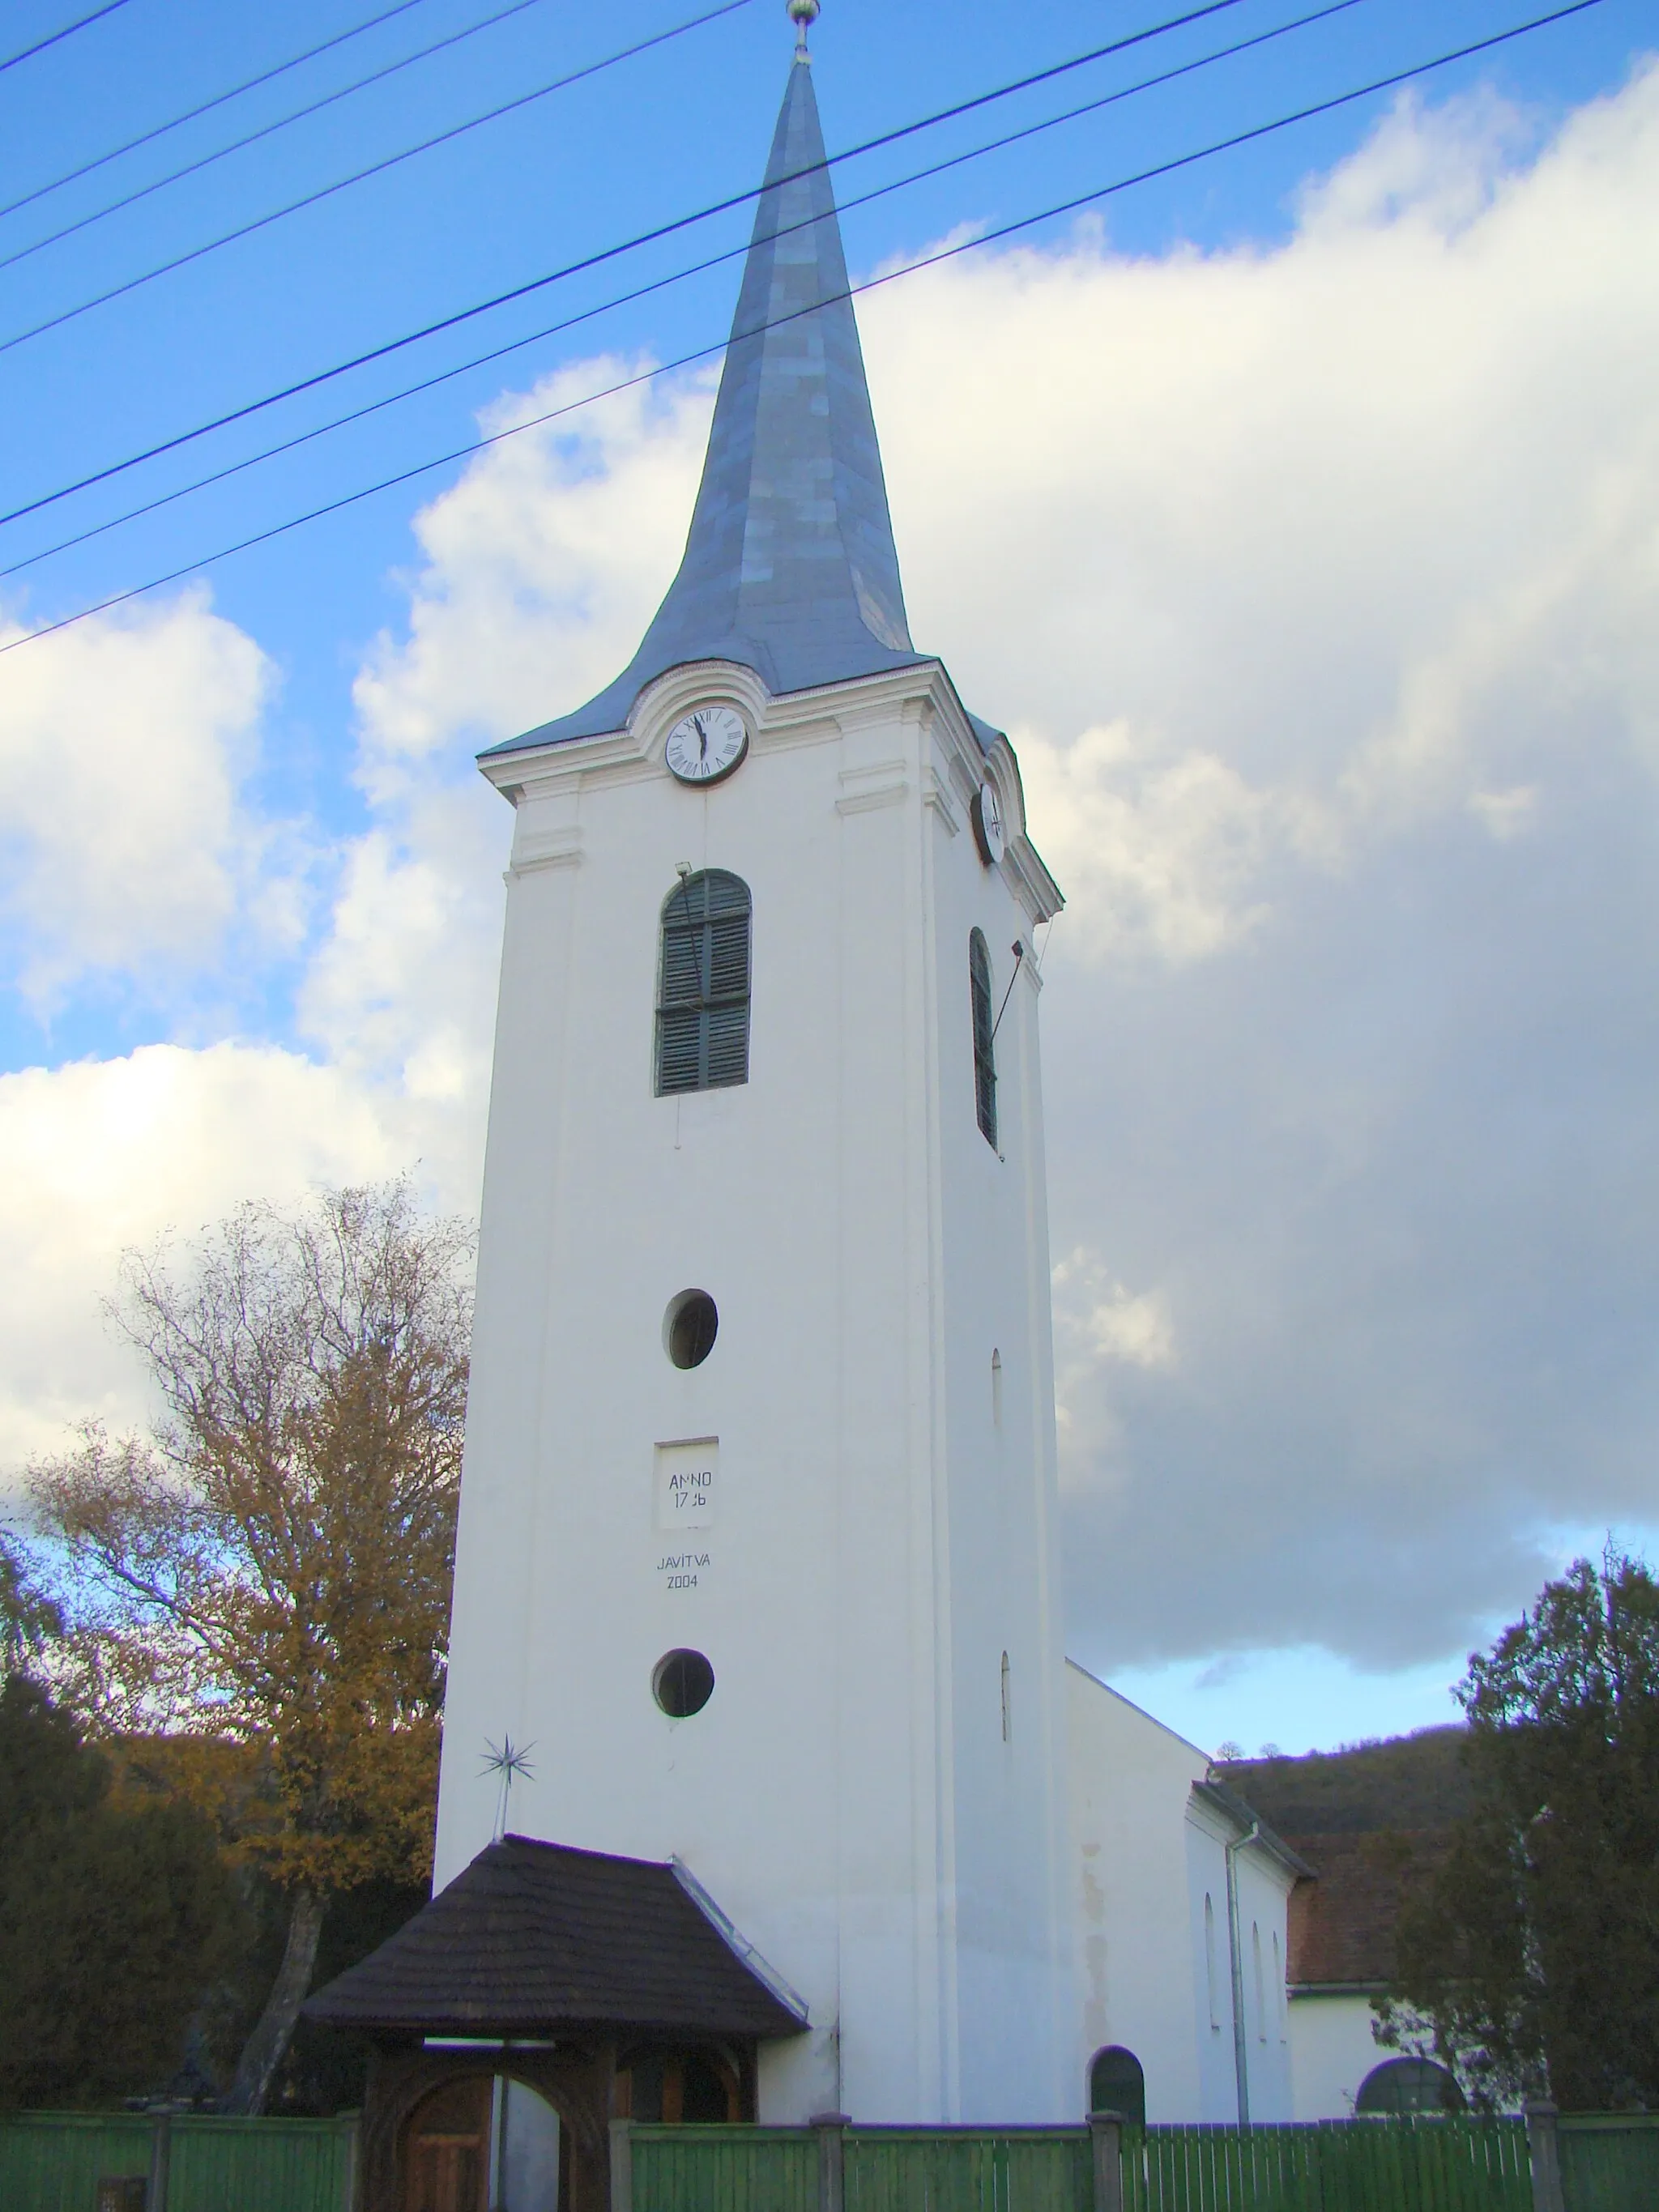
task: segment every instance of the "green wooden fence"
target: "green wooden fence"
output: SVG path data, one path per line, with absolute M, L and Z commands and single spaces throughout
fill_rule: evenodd
M 659 2206 L 680 2212 L 818 2212 L 818 2149 L 812 2130 L 740 2124 L 704 2124 L 686 2127 L 634 2124 L 629 2131 L 632 2147 L 632 2201 L 635 2207 Z
M 1659 2115 L 1565 2115 L 1557 2122 L 1565 2212 L 1649 2212 L 1659 2204 Z
M 1124 2212 L 1531 2212 L 1533 2196 L 1524 2124 L 1514 2119 L 1393 2118 L 1298 2124 L 1171 2127 L 1126 2130 L 1122 2153 Z
M 1124 2128 L 1119 2159 L 1121 2212 L 1532 2212 L 1533 2195 L 1524 2123 L 1516 2119 L 1401 2118 L 1304 2124 Z M 991 2130 L 847 2129 L 842 2132 L 840 2202 L 844 2212 L 1095 2212 L 1092 2139 L 1085 2128 Z M 819 2212 L 819 2149 L 811 2130 L 634 2125 L 629 2131 L 631 2174 L 627 2212 Z M 1569 2197 L 1567 2212 L 1627 2212 L 1626 2199 L 1576 2204 Z
M 356 2126 L 355 2118 L 315 2121 L 187 2115 L 171 2118 L 167 2130 L 166 2212 L 352 2212 Z M 156 2127 L 149 2116 L 25 2113 L 0 2120 L 0 2207 L 6 2212 L 97 2212 L 100 2183 L 150 2179 Z
M 1091 2212 L 1092 2193 L 1090 2143 L 1086 2133 L 1075 2129 L 959 2132 L 896 2130 L 848 2130 L 844 2141 L 844 2212 Z
M 1122 2212 L 1533 2212 L 1525 2125 L 1520 2120 L 1445 2118 L 1270 2125 L 1124 2128 L 1117 2173 Z M 935 2130 L 849 2127 L 840 2132 L 836 2201 L 843 2212 L 1096 2212 L 1093 2143 L 1086 2129 Z M 179 2116 L 169 2122 L 166 2212 L 352 2212 L 356 2123 Z M 629 2126 L 628 2212 L 820 2212 L 823 2147 L 817 2130 L 747 2126 Z M 142 2115 L 21 2114 L 0 2121 L 0 2212 L 97 2212 L 100 2183 L 151 2175 L 155 2123 Z M 1558 2130 L 1565 2212 L 1659 2212 L 1659 2116 L 1563 2116 Z

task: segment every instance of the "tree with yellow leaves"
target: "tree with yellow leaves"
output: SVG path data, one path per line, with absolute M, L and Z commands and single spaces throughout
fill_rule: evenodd
M 329 1895 L 376 1875 L 417 1881 L 428 1873 L 471 1328 L 470 1237 L 463 1224 L 422 1218 L 405 1182 L 374 1188 L 325 1192 L 289 1213 L 251 1203 L 195 1241 L 180 1268 L 167 1249 L 128 1258 L 112 1319 L 146 1362 L 166 1411 L 150 1435 L 112 1440 L 97 1425 L 83 1429 L 79 1449 L 31 1470 L 39 1528 L 58 1552 L 65 1630 L 57 1672 L 70 1700 L 109 1732 L 181 1732 L 259 1751 L 263 1784 L 239 1838 L 283 1887 L 290 1901 L 285 1950 L 273 1989 L 239 2061 L 226 2109 L 261 2111 L 311 1979 Z

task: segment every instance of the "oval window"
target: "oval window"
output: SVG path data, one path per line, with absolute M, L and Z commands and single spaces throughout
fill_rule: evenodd
M 716 1676 L 706 1655 L 691 1649 L 676 1649 L 665 1655 L 657 1663 L 652 1676 L 653 1694 L 660 1709 L 670 1717 L 688 1717 L 702 1711 L 711 1698 Z
M 706 1291 L 693 1289 L 681 1292 L 670 1303 L 664 1322 L 664 1344 L 673 1365 L 688 1370 L 701 1364 L 709 1356 L 718 1332 L 718 1313 L 714 1300 Z

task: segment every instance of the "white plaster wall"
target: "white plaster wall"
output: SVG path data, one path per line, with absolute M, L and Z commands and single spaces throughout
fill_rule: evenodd
M 965 812 L 979 755 L 942 672 L 931 668 L 773 702 L 747 670 L 673 671 L 642 698 L 629 731 L 493 769 L 516 787 L 439 1821 L 440 1884 L 490 1839 L 496 1785 L 478 1771 L 485 1738 L 533 1743 L 534 1781 L 514 1787 L 511 1826 L 550 1840 L 660 1859 L 677 1853 L 810 2007 L 813 2033 L 763 2057 L 762 2117 L 785 2121 L 836 2106 L 866 2121 L 1044 2120 L 1076 2114 L 1055 1588 L 1051 1364 L 1035 981 L 1028 963 L 999 1032 L 1000 1162 L 974 1122 L 967 930 L 985 929 L 1001 993 L 1046 877 L 1019 842 L 1000 872 L 981 866 Z M 652 1095 L 659 912 L 680 862 L 732 869 L 753 893 L 753 999 L 749 1083 L 675 1100 Z M 720 1494 L 692 1587 L 673 1587 L 660 1561 L 684 1547 L 652 1525 L 654 1444 L 718 1436 Z M 661 741 L 681 711 L 713 696 L 738 703 L 755 732 L 749 762 L 714 791 L 685 791 L 661 767 Z M 649 1692 L 655 1659 L 683 1643 L 708 1653 L 718 1685 L 703 1714 L 669 1722 Z M 677 1371 L 661 1345 L 665 1307 L 689 1286 L 715 1297 L 720 1338 L 702 1368 Z M 1014 1726 L 1002 1741 L 1000 1668 L 1009 1651 Z M 1003 1358 L 1003 1420 L 991 1419 L 992 1348 Z M 1019 827 L 1012 756 L 999 767 L 1014 828 Z
M 1079 2010 L 1075 2075 L 1086 2107 L 1088 2066 L 1102 2046 L 1118 2044 L 1134 2051 L 1144 2070 L 1149 2123 L 1231 2122 L 1238 2117 L 1224 1847 L 1245 1833 L 1193 1790 L 1208 1772 L 1206 1755 L 1073 1663 L 1066 1668 L 1071 1800 L 1077 1899 Z M 1287 1900 L 1295 1877 L 1275 1854 L 1249 1843 L 1237 1854 L 1249 2093 L 1252 2118 L 1268 2121 L 1291 2118 L 1289 2030 L 1283 1979 Z M 1254 1936 L 1259 1933 L 1263 1966 L 1261 2008 L 1256 2008 Z M 1206 1944 L 1206 1899 L 1210 1904 L 1213 1944 Z
M 1186 1837 L 1189 1790 L 1206 1771 L 1206 1756 L 1072 1662 L 1066 1669 L 1070 1743 L 1069 1778 L 1075 1854 L 1080 2022 L 1073 2071 L 1078 2105 L 1087 2110 L 1089 2063 L 1103 2045 L 1121 2045 L 1134 2051 L 1145 2075 L 1149 2122 L 1222 2118 L 1204 2098 L 1195 1984 L 1203 1963 L 1195 1951 Z
M 1195 2101 L 1188 2109 L 1169 2118 L 1218 2124 L 1232 2124 L 1237 2118 L 1237 2072 L 1227 1911 L 1225 1844 L 1231 1832 L 1194 1808 L 1190 1800 L 1183 1809 L 1183 1843 L 1192 1966 L 1191 1979 L 1197 2087 Z
M 1393 2054 L 1378 2048 L 1373 2036 L 1374 2014 L 1369 1996 L 1362 1993 L 1320 1993 L 1297 1991 L 1291 1996 L 1289 2008 L 1295 2118 L 1304 2120 L 1352 2118 L 1359 2087 L 1368 2074 Z
M 1287 2121 L 1294 2118 L 1288 2008 L 1284 1970 L 1288 1899 L 1295 1879 L 1279 1862 L 1248 1847 L 1237 1858 L 1241 1958 L 1243 1977 L 1249 2110 L 1252 2122 Z

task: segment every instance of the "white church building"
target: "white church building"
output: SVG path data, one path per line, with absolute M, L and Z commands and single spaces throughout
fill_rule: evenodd
M 1093 2103 L 1163 2120 L 1288 2119 L 1294 2110 L 1285 1996 L 1286 1900 L 1304 1868 L 1207 1770 L 1206 1759 L 1065 1657 L 1035 933 L 1062 904 L 1028 824 L 1015 751 L 911 635 L 802 25 L 767 169 L 683 563 L 629 668 L 589 702 L 483 755 L 481 769 L 514 808 L 432 1905 L 309 2008 L 376 2039 L 366 2177 L 369 2211 L 416 2201 L 526 2212 L 562 2131 L 564 2212 L 598 2212 L 611 2117 L 929 2124 L 1078 2122 Z M 453 2147 L 477 2137 L 486 2180 Z

